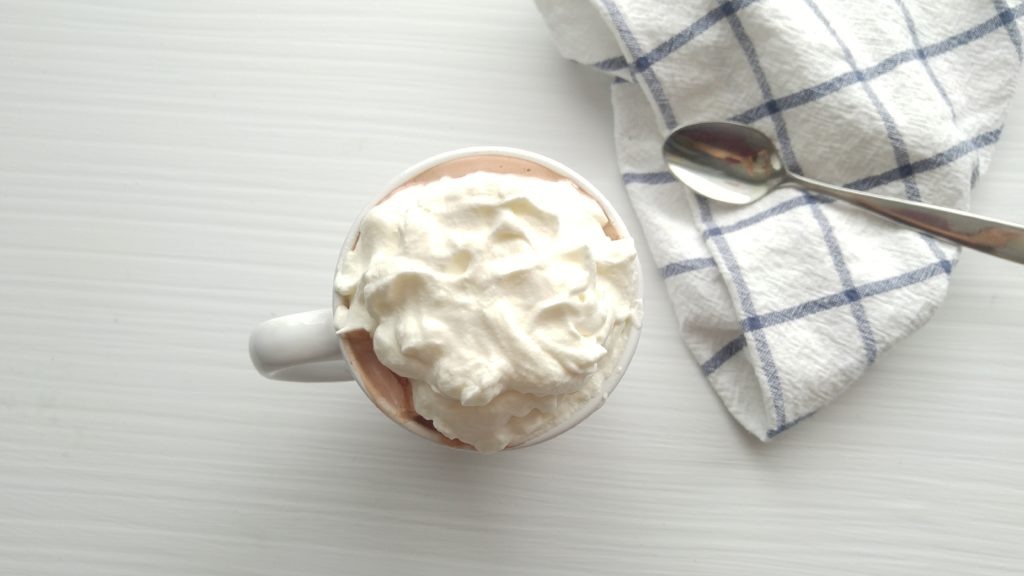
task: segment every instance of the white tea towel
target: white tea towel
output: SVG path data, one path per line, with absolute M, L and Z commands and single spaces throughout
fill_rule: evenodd
M 987 166 L 1022 59 L 1022 39 L 1018 23 L 1024 4 L 997 0 L 890 0 L 865 3 L 840 0 L 688 0 L 535 0 L 564 56 L 615 76 L 612 86 L 618 154 L 624 183 L 672 299 L 684 339 L 709 382 L 736 419 L 755 436 L 767 440 L 827 404 L 853 382 L 886 350 L 926 322 L 944 298 L 959 249 L 847 206 L 795 190 L 779 191 L 752 205 L 735 207 L 698 199 L 667 172 L 659 152 L 664 135 L 676 126 L 715 119 L 750 123 L 775 139 L 785 163 L 796 172 L 851 188 L 965 209 L 971 187 Z

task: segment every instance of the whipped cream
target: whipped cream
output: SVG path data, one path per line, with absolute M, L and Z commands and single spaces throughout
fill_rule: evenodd
M 523 443 L 572 416 L 574 412 L 603 393 L 604 379 L 613 371 L 630 329 L 640 323 L 636 248 L 631 238 L 612 239 L 604 231 L 609 222 L 599 204 L 570 182 L 477 171 L 469 175 L 406 186 L 369 211 L 361 223 L 356 248 L 344 256 L 334 285 L 340 301 L 335 320 L 339 335 L 364 330 L 372 335 L 374 351 L 381 363 L 410 382 L 414 409 L 444 435 L 464 442 L 484 453 Z

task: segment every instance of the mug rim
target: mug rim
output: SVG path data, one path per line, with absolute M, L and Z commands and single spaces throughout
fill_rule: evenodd
M 503 156 L 535 163 L 567 179 L 598 203 L 615 230 L 624 238 L 635 240 L 616 209 L 594 185 L 581 175 L 564 164 L 542 154 L 514 147 L 480 145 L 459 148 L 430 156 L 404 169 L 389 181 L 384 190 L 365 206 L 349 228 L 339 254 L 332 278 L 332 290 L 331 312 L 333 317 L 339 305 L 339 297 L 334 287 L 334 280 L 340 271 L 344 258 L 353 248 L 358 238 L 360 226 L 369 212 L 399 188 L 432 168 L 451 161 L 474 156 Z M 638 345 L 643 323 L 643 275 L 638 257 L 635 262 L 637 274 L 635 298 L 640 304 L 640 319 L 630 325 L 628 334 L 614 366 L 602 382 L 601 393 L 582 406 L 571 415 L 544 432 L 521 443 L 507 447 L 500 452 L 536 445 L 561 435 L 585 420 L 603 406 L 608 397 L 619 384 L 634 356 Z M 360 388 L 380 411 L 393 422 L 418 436 L 436 443 L 443 443 L 425 432 L 425 427 L 416 420 L 400 422 L 382 409 L 368 391 L 358 370 L 352 369 L 353 376 Z M 338 335 L 339 345 L 346 362 L 354 367 L 347 348 L 342 343 L 343 337 Z

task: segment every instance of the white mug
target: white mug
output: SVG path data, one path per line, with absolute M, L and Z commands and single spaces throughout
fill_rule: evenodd
M 459 448 L 472 448 L 467 444 L 445 437 L 412 409 L 411 400 L 399 377 L 378 362 L 371 349 L 368 355 L 365 347 L 369 345 L 338 336 L 334 324 L 334 310 L 339 303 L 332 288 L 333 299 L 331 308 L 288 315 L 266 321 L 255 329 L 250 337 L 249 350 L 254 367 L 263 375 L 272 379 L 296 381 L 356 381 L 379 409 L 404 428 L 428 440 Z M 538 154 L 518 149 L 501 147 L 470 147 L 443 153 L 427 159 L 403 171 L 361 215 L 343 243 L 337 266 L 341 266 L 345 255 L 353 249 L 359 237 L 359 224 L 370 209 L 404 186 L 435 179 L 441 175 L 460 176 L 478 170 L 480 162 L 487 162 L 487 171 L 509 173 L 554 180 L 567 179 L 596 201 L 606 214 L 611 228 L 620 238 L 630 236 L 621 218 L 605 197 L 580 175 L 560 163 Z M 536 436 L 505 449 L 526 447 L 548 440 L 574 427 L 599 408 L 621 379 L 635 351 L 640 333 L 640 322 L 630 326 L 621 355 L 603 383 L 603 391 L 568 418 Z M 642 287 L 638 272 L 635 298 L 641 301 Z

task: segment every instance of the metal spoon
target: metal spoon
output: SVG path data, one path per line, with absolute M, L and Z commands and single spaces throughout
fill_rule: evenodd
M 663 145 L 663 155 L 671 173 L 699 195 L 729 204 L 748 204 L 779 188 L 795 187 L 845 201 L 907 226 L 998 257 L 1024 264 L 1024 227 L 1010 223 L 973 215 L 967 212 L 852 190 L 827 184 L 791 173 L 782 163 L 773 142 L 762 132 L 744 125 L 725 122 L 708 122 L 681 127 L 671 133 Z

